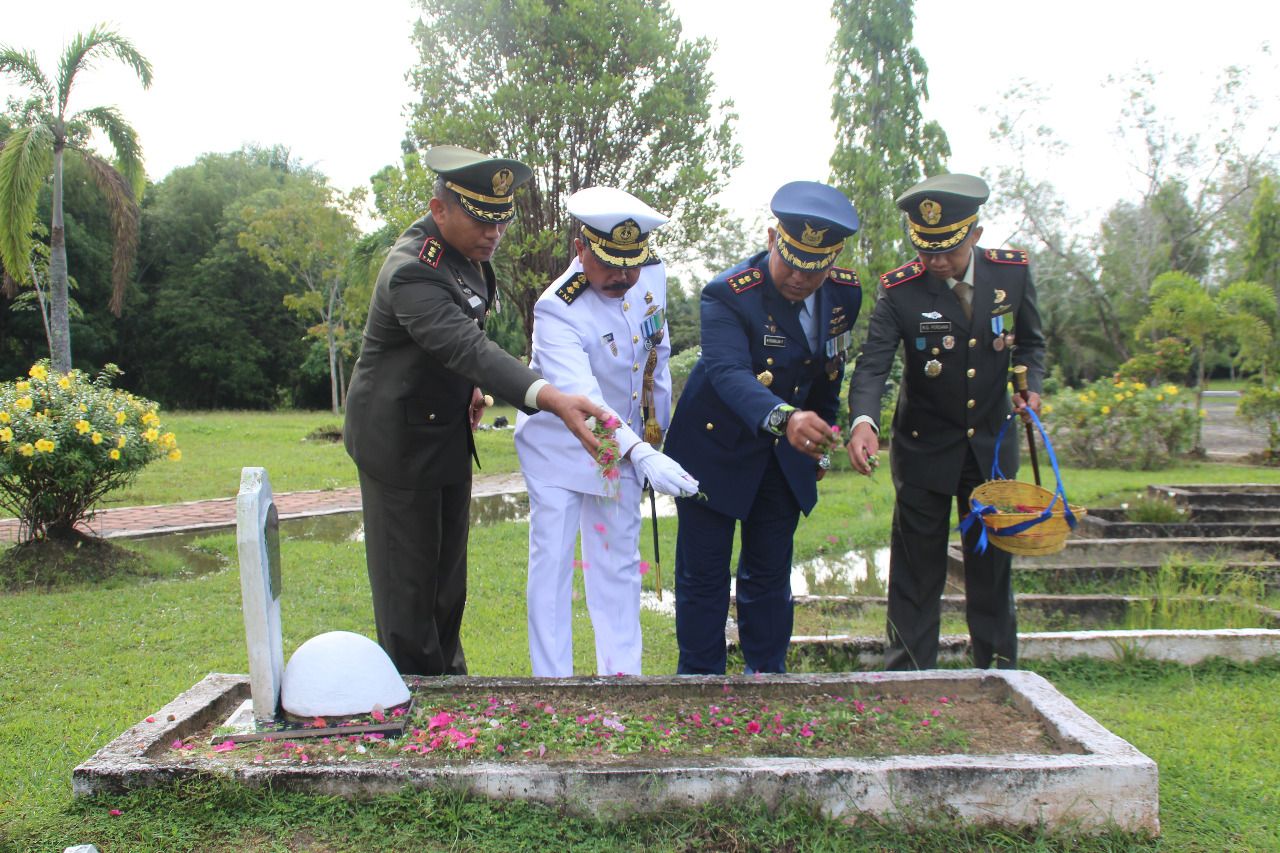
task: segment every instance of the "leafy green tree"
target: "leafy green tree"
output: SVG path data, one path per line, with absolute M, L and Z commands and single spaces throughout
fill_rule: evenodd
M 248 200 L 265 189 L 285 191 L 299 183 L 313 186 L 323 179 L 300 166 L 285 149 L 277 147 L 203 156 L 194 164 L 174 170 L 147 194 L 144 206 L 138 283 L 121 328 L 122 365 L 133 389 L 175 408 L 269 408 L 283 404 L 327 405 L 328 389 L 300 373 L 309 349 L 305 326 L 284 304 L 284 296 L 295 289 L 285 274 L 268 269 L 239 245 L 238 236 L 247 225 L 239 213 Z
M 507 233 L 498 266 L 509 286 L 502 294 L 519 307 L 526 335 L 530 335 L 533 305 L 552 277 L 569 263 L 571 243 L 564 201 L 571 192 L 597 184 L 624 187 L 673 218 L 662 230 L 663 255 L 678 261 L 719 227 L 725 213 L 711 199 L 741 158 L 732 137 L 728 102 L 713 108 L 708 41 L 682 39 L 679 23 L 665 0 L 418 0 L 424 14 L 415 31 L 421 59 L 410 75 L 422 99 L 415 108 L 409 143 L 414 150 L 448 142 L 518 158 L 534 169 L 535 179 L 516 194 L 517 219 Z M 400 198 L 420 212 L 430 186 L 409 153 L 402 181 L 383 180 L 382 199 Z
M 56 77 L 51 79 L 41 70 L 33 53 L 0 45 L 0 72 L 15 78 L 33 93 L 26 122 L 6 138 L 0 157 L 0 256 L 8 274 L 18 281 L 28 281 L 31 233 L 40 187 L 52 173 L 53 188 L 50 236 L 50 327 L 52 368 L 61 374 L 71 370 L 70 325 L 68 311 L 68 275 L 63 198 L 64 159 L 68 150 L 83 160 L 93 181 L 106 199 L 114 232 L 112 311 L 119 315 L 138 240 L 138 198 L 145 179 L 137 134 L 114 107 L 93 107 L 69 114 L 69 100 L 76 75 L 100 58 L 115 58 L 132 68 L 146 88 L 152 81 L 151 65 L 126 38 L 100 24 L 85 34 L 78 34 L 63 52 Z M 114 165 L 88 149 L 89 136 L 95 129 L 107 136 L 115 155 Z
M 287 190 L 266 190 L 248 200 L 239 212 L 246 225 L 237 238 L 239 246 L 272 270 L 284 273 L 302 291 L 285 294 L 284 304 L 305 320 L 318 319 L 319 323 L 309 329 L 310 334 L 324 341 L 327 354 L 332 414 L 338 414 L 346 396 L 338 371 L 339 351 L 347 280 L 344 273 L 357 236 L 353 215 L 364 196 L 359 190 L 349 198 L 325 186 L 299 184 Z
M 1166 272 L 1157 277 L 1151 288 L 1151 311 L 1138 325 L 1135 337 L 1150 334 L 1157 338 L 1174 337 L 1183 339 L 1191 350 L 1197 373 L 1195 407 L 1197 413 L 1201 411 L 1205 380 L 1205 358 L 1207 348 L 1220 326 L 1220 319 L 1218 309 L 1208 291 L 1200 281 L 1183 272 Z M 1195 452 L 1202 452 L 1200 422 L 1197 418 L 1194 445 Z
M 1280 200 L 1277 196 L 1277 181 L 1275 177 L 1269 176 L 1262 180 L 1253 202 L 1247 228 L 1245 264 L 1245 278 L 1265 284 L 1280 295 Z
M 832 11 L 839 25 L 830 53 L 836 69 L 832 107 L 837 129 L 836 149 L 831 159 L 833 181 L 853 199 L 861 222 L 856 241 L 845 251 L 867 281 L 898 265 L 914 253 L 907 243 L 901 212 L 895 207 L 894 197 L 926 176 L 940 172 L 951 152 L 945 131 L 937 122 L 924 120 L 921 107 L 928 98 L 926 62 L 912 43 L 914 13 L 912 0 L 834 0 Z

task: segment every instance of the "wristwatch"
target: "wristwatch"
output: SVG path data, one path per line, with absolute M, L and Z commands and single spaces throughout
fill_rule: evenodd
M 796 411 L 795 407 L 785 404 L 780 404 L 770 411 L 766 420 L 766 426 L 769 431 L 775 435 L 780 436 L 785 433 L 786 426 L 790 418 Z

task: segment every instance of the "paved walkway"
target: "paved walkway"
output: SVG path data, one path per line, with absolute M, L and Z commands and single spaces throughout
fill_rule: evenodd
M 236 497 L 185 502 L 179 504 L 116 508 L 100 510 L 81 528 L 103 538 L 124 537 L 141 537 L 169 533 L 234 527 L 236 523 Z M 361 501 L 359 487 L 341 489 L 278 493 L 274 497 L 280 519 L 360 511 Z M 523 477 L 518 473 L 475 477 L 473 481 L 473 497 L 525 491 Z M 0 542 L 17 542 L 19 529 L 17 519 L 0 519 Z

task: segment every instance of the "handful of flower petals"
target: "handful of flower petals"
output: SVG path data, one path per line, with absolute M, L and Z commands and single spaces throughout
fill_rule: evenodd
M 617 482 L 620 476 L 621 454 L 615 433 L 621 422 L 616 415 L 610 414 L 603 421 L 591 418 L 588 423 L 593 433 L 599 441 L 599 446 L 595 454 L 595 459 L 600 475 L 612 489 L 616 490 Z

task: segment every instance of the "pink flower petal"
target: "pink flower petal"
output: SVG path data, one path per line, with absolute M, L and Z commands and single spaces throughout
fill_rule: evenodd
M 148 723 L 152 723 L 156 722 L 156 718 L 153 716 L 149 716 L 144 719 Z
M 213 752 L 227 752 L 232 751 L 238 748 L 238 745 L 233 741 L 228 740 L 218 744 L 213 747 Z
M 123 813 L 121 810 L 116 808 L 111 808 L 108 813 L 112 816 L 119 816 Z

